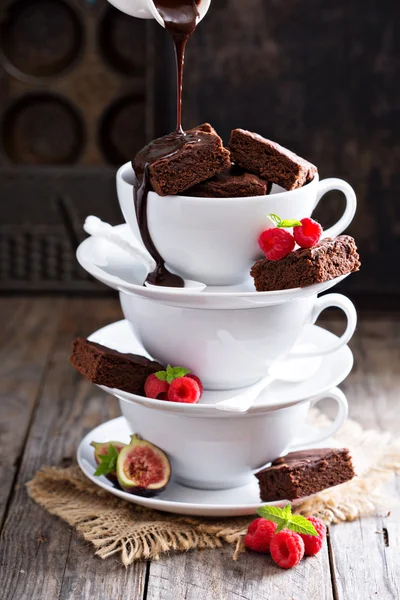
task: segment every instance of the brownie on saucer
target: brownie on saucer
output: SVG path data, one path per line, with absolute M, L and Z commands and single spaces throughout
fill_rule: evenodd
M 271 186 L 268 182 L 251 173 L 247 173 L 234 165 L 211 178 L 192 187 L 182 193 L 182 195 L 187 196 L 213 198 L 223 198 L 248 197 L 265 195 L 270 192 Z
M 266 502 L 282 500 L 292 500 L 308 496 L 352 479 L 355 475 L 351 457 L 348 449 L 322 448 L 291 452 L 283 457 L 276 459 L 271 466 L 256 474 L 259 483 L 261 500 Z
M 161 196 L 175 195 L 213 176 L 231 166 L 230 151 L 223 147 L 223 142 L 212 126 L 206 123 L 187 131 L 187 136 L 182 138 L 182 142 L 178 147 L 174 147 L 175 134 L 156 139 L 138 153 L 133 161 L 133 166 L 136 174 L 141 173 L 147 164 L 152 189 Z M 166 150 L 171 142 L 173 151 L 165 155 Z
M 254 173 L 266 180 L 279 185 L 287 190 L 292 190 L 301 187 L 312 180 L 317 173 L 317 169 L 313 164 L 278 144 L 255 133 L 241 129 L 234 129 L 231 133 L 229 147 L 233 162 L 247 171 Z
M 342 235 L 335 238 L 325 238 L 316 246 L 309 248 L 300 248 L 290 253 L 280 260 L 275 261 L 264 258 L 257 261 L 251 269 L 250 273 L 254 280 L 256 291 L 275 291 L 303 287 L 327 281 L 349 273 L 359 271 L 360 263 L 354 238 L 347 235 Z
M 73 350 L 70 359 L 71 364 L 86 378 L 96 384 L 119 389 L 134 394 L 143 395 L 146 378 L 151 374 L 164 369 L 162 365 L 143 356 L 119 352 L 83 338 L 77 338 L 73 343 Z

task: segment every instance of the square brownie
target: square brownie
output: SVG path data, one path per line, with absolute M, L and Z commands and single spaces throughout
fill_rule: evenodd
M 329 448 L 304 450 L 290 453 L 283 457 L 276 459 L 271 466 L 256 474 L 259 483 L 261 500 L 266 502 L 282 500 L 291 500 L 302 498 L 340 484 L 352 479 L 355 475 L 351 457 L 348 449 L 330 449 Z
M 256 291 L 273 291 L 296 288 L 324 282 L 352 272 L 358 271 L 361 264 L 354 239 L 347 235 L 342 235 L 335 238 L 324 238 L 317 246 L 310 248 L 300 248 L 290 253 L 281 260 L 275 261 L 264 258 L 257 261 L 251 269 L 250 273 L 254 280 Z
M 134 394 L 144 395 L 144 384 L 147 378 L 151 374 L 164 369 L 162 365 L 143 356 L 119 352 L 83 338 L 77 338 L 73 343 L 73 350 L 69 361 L 84 377 L 96 384 L 118 389 Z
M 162 150 L 169 145 L 169 141 L 176 139 L 173 134 L 153 141 L 137 154 L 133 162 L 133 167 L 136 173 L 140 172 L 148 161 L 147 156 L 155 151 L 160 153 L 160 158 L 151 161 L 148 168 L 150 183 L 153 190 L 161 196 L 173 195 L 178 194 L 195 185 L 212 177 L 230 166 L 231 164 L 229 151 L 223 147 L 223 142 L 210 124 L 203 124 L 186 132 L 186 138 L 182 137 L 182 144 L 165 156 Z
M 232 166 L 211 178 L 190 188 L 182 193 L 183 195 L 196 197 L 219 198 L 247 197 L 264 195 L 268 194 L 270 190 L 270 184 L 256 175 L 246 172 L 236 166 Z
M 236 129 L 231 132 L 229 145 L 232 161 L 240 167 L 288 190 L 292 190 L 301 187 L 312 180 L 317 172 L 317 168 L 311 163 L 278 144 L 255 133 L 241 129 Z

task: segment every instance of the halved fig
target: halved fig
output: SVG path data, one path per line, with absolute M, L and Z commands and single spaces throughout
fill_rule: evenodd
M 110 451 L 110 447 L 113 446 L 117 452 L 119 454 L 126 445 L 120 442 L 114 441 L 100 443 L 92 441 L 91 446 L 95 448 L 94 455 L 95 461 L 97 465 L 102 465 L 103 461 L 101 457 L 104 457 L 108 455 Z M 104 472 L 104 476 L 108 479 L 114 484 L 118 484 L 118 480 L 116 468 L 108 472 Z
M 149 497 L 155 496 L 165 489 L 170 479 L 171 473 L 171 468 L 169 460 L 165 453 L 161 449 L 149 442 L 143 439 L 135 433 L 131 438 L 130 444 L 121 450 L 117 462 L 117 472 L 118 482 L 121 488 L 126 491 L 133 494 Z

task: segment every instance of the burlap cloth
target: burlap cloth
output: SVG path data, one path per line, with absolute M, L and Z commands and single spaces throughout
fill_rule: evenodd
M 237 558 L 243 547 L 242 538 L 252 517 L 228 518 L 219 520 L 185 517 L 146 509 L 117 498 L 93 484 L 76 466 L 64 469 L 44 466 L 27 485 L 29 496 L 50 513 L 63 519 L 94 546 L 95 554 L 104 559 L 113 555 L 119 555 L 125 567 L 138 559 L 158 559 L 160 555 L 171 550 L 184 551 L 196 548 L 218 548 L 224 543 L 233 545 L 233 558 Z M 328 524 L 349 521 L 386 509 L 385 485 L 400 469 L 400 440 L 387 433 L 371 430 L 365 431 L 356 421 L 348 420 L 334 438 L 335 444 L 350 448 L 358 476 L 351 481 L 319 493 L 296 507 L 295 512 L 305 515 L 316 515 Z M 311 416 L 312 423 L 323 425 L 327 418 L 314 410 Z

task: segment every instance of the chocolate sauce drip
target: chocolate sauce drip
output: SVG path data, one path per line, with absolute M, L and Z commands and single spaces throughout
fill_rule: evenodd
M 134 201 L 138 225 L 142 240 L 147 250 L 156 262 L 156 269 L 148 276 L 147 281 L 155 285 L 174 287 L 184 287 L 184 282 L 182 278 L 177 275 L 173 274 L 165 267 L 165 263 L 155 246 L 149 233 L 147 215 L 147 206 L 148 192 L 150 191 L 149 168 L 152 162 L 161 158 L 166 158 L 178 152 L 181 147 L 187 143 L 197 143 L 199 138 L 194 134 L 175 132 L 153 141 L 140 151 L 136 156 L 133 164 L 136 176 L 136 181 L 134 185 Z
M 197 7 L 201 0 L 154 0 L 154 4 L 164 20 L 166 30 L 172 35 L 175 51 L 177 75 L 177 123 L 176 132 L 155 140 L 149 144 L 135 157 L 134 164 L 136 179 L 134 186 L 134 201 L 138 225 L 142 240 L 146 248 L 157 264 L 156 269 L 148 276 L 147 281 L 156 285 L 172 287 L 184 287 L 184 282 L 182 278 L 169 272 L 163 259 L 156 248 L 149 233 L 147 215 L 147 202 L 148 194 L 151 189 L 148 170 L 150 165 L 156 160 L 173 155 L 184 145 L 188 143 L 196 143 L 200 140 L 196 134 L 183 132 L 181 121 L 182 107 L 182 89 L 184 58 L 187 41 L 196 28 L 199 18 L 199 12 Z

